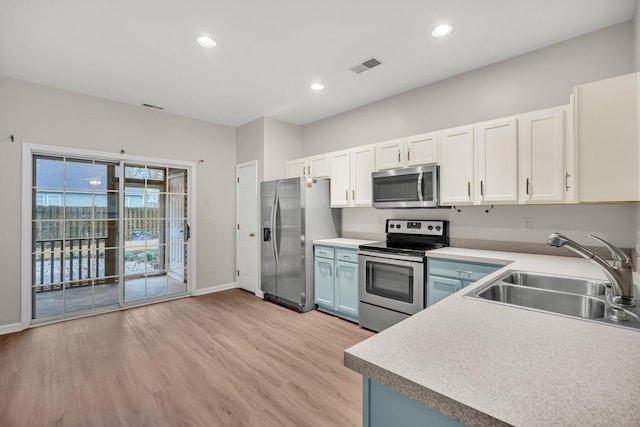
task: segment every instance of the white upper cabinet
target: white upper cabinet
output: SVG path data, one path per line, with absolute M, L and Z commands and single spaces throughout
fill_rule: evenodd
M 437 153 L 438 141 L 436 132 L 419 135 L 411 137 L 406 140 L 406 166 L 409 167 L 422 165 L 432 163 L 437 163 Z
M 307 170 L 307 158 L 302 158 L 304 159 L 299 159 L 291 160 L 287 162 L 287 177 L 289 178 L 298 177 L 302 177 L 306 176 Z
M 306 173 L 307 177 L 314 178 L 329 178 L 330 174 L 330 159 L 328 154 L 323 154 L 321 155 L 312 156 L 307 158 L 307 169 Z
M 330 175 L 331 179 L 330 183 L 331 197 L 331 207 L 347 207 L 351 206 L 351 150 L 345 150 L 332 153 L 329 154 L 330 160 Z
M 357 207 L 372 207 L 372 174 L 375 169 L 375 146 L 365 146 L 356 148 L 351 150 L 351 174 L 352 206 Z
M 351 150 L 347 150 L 330 153 L 331 175 L 331 207 L 372 207 L 372 173 L 375 169 L 375 146 L 363 146 Z
M 406 138 L 389 141 L 375 144 L 376 158 L 376 170 L 384 170 L 411 167 L 437 162 L 438 145 L 437 132 L 431 133 L 417 135 Z
M 578 158 L 579 200 L 583 202 L 639 201 L 638 188 L 638 125 L 639 73 L 634 73 L 578 86 L 574 89 L 575 103 L 575 127 Z
M 405 157 L 406 145 L 404 139 L 390 141 L 376 144 L 376 169 L 381 170 L 401 168 L 405 167 Z
M 476 201 L 481 204 L 506 203 L 516 204 L 518 200 L 518 180 L 517 123 L 516 118 L 477 124 L 474 129 L 475 173 L 475 187 Z
M 323 154 L 319 155 L 304 158 L 291 160 L 287 162 L 287 177 L 329 178 L 330 174 L 330 158 L 329 154 Z
M 543 110 L 525 114 L 518 117 L 519 131 L 519 143 L 520 175 L 519 184 L 520 202 L 525 203 L 556 203 L 571 199 L 564 194 L 570 190 L 569 181 L 572 177 L 572 172 L 567 169 L 569 162 L 565 162 L 565 145 L 566 123 L 569 111 L 567 106 Z
M 473 203 L 474 159 L 474 149 L 473 126 L 469 126 L 443 131 L 439 133 L 439 154 L 441 185 L 441 199 L 443 205 L 460 205 Z

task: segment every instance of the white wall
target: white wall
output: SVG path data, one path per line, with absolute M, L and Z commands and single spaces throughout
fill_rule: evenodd
M 234 282 L 235 222 L 234 214 L 235 140 L 235 129 L 166 113 L 118 103 L 7 78 L 0 77 L 0 154 L 3 164 L 0 175 L 4 193 L 0 218 L 0 270 L 2 274 L 0 289 L 0 325 L 20 322 L 20 279 L 21 182 L 21 143 L 26 142 L 119 153 L 122 148 L 128 154 L 189 161 L 205 160 L 197 168 L 197 278 L 198 288 Z M 203 216 L 213 216 L 214 224 L 204 224 Z M 216 274 L 209 274 L 209 266 L 215 265 Z M 10 142 L 8 137 L 15 134 L 16 142 Z
M 574 85 L 633 72 L 634 24 L 629 21 L 505 61 L 491 65 L 304 126 L 302 131 L 304 156 L 348 148 L 394 138 L 497 118 L 568 103 Z M 555 231 L 566 233 L 579 242 L 593 246 L 585 234 L 595 233 L 617 245 L 628 248 L 635 246 L 635 204 L 611 205 L 545 206 L 498 206 L 488 214 L 480 207 L 465 207 L 460 214 L 452 210 L 423 210 L 389 211 L 366 208 L 356 209 L 343 209 L 343 234 L 349 236 L 383 236 L 385 218 L 414 218 L 449 219 L 451 223 L 451 236 L 457 238 L 544 243 L 549 233 Z M 523 231 L 522 217 L 533 217 L 534 231 Z M 640 214 L 637 227 L 640 235 Z

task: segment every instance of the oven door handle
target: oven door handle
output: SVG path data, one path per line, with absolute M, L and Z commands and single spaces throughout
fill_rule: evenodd
M 372 259 L 379 258 L 377 259 L 392 260 L 405 261 L 417 263 L 423 263 L 425 258 L 420 257 L 410 256 L 398 254 L 371 252 L 361 250 L 358 252 L 359 256 L 366 257 L 367 260 Z

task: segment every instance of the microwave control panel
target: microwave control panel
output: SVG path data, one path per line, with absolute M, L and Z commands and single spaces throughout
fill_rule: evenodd
M 425 235 L 440 236 L 445 235 L 448 221 L 426 220 L 404 220 L 388 219 L 387 222 L 386 232 L 393 234 L 410 234 Z

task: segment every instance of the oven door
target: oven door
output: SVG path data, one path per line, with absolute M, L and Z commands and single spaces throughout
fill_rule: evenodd
M 421 311 L 424 307 L 424 261 L 421 259 L 393 254 L 359 251 L 359 297 L 361 302 L 370 304 L 411 315 Z

